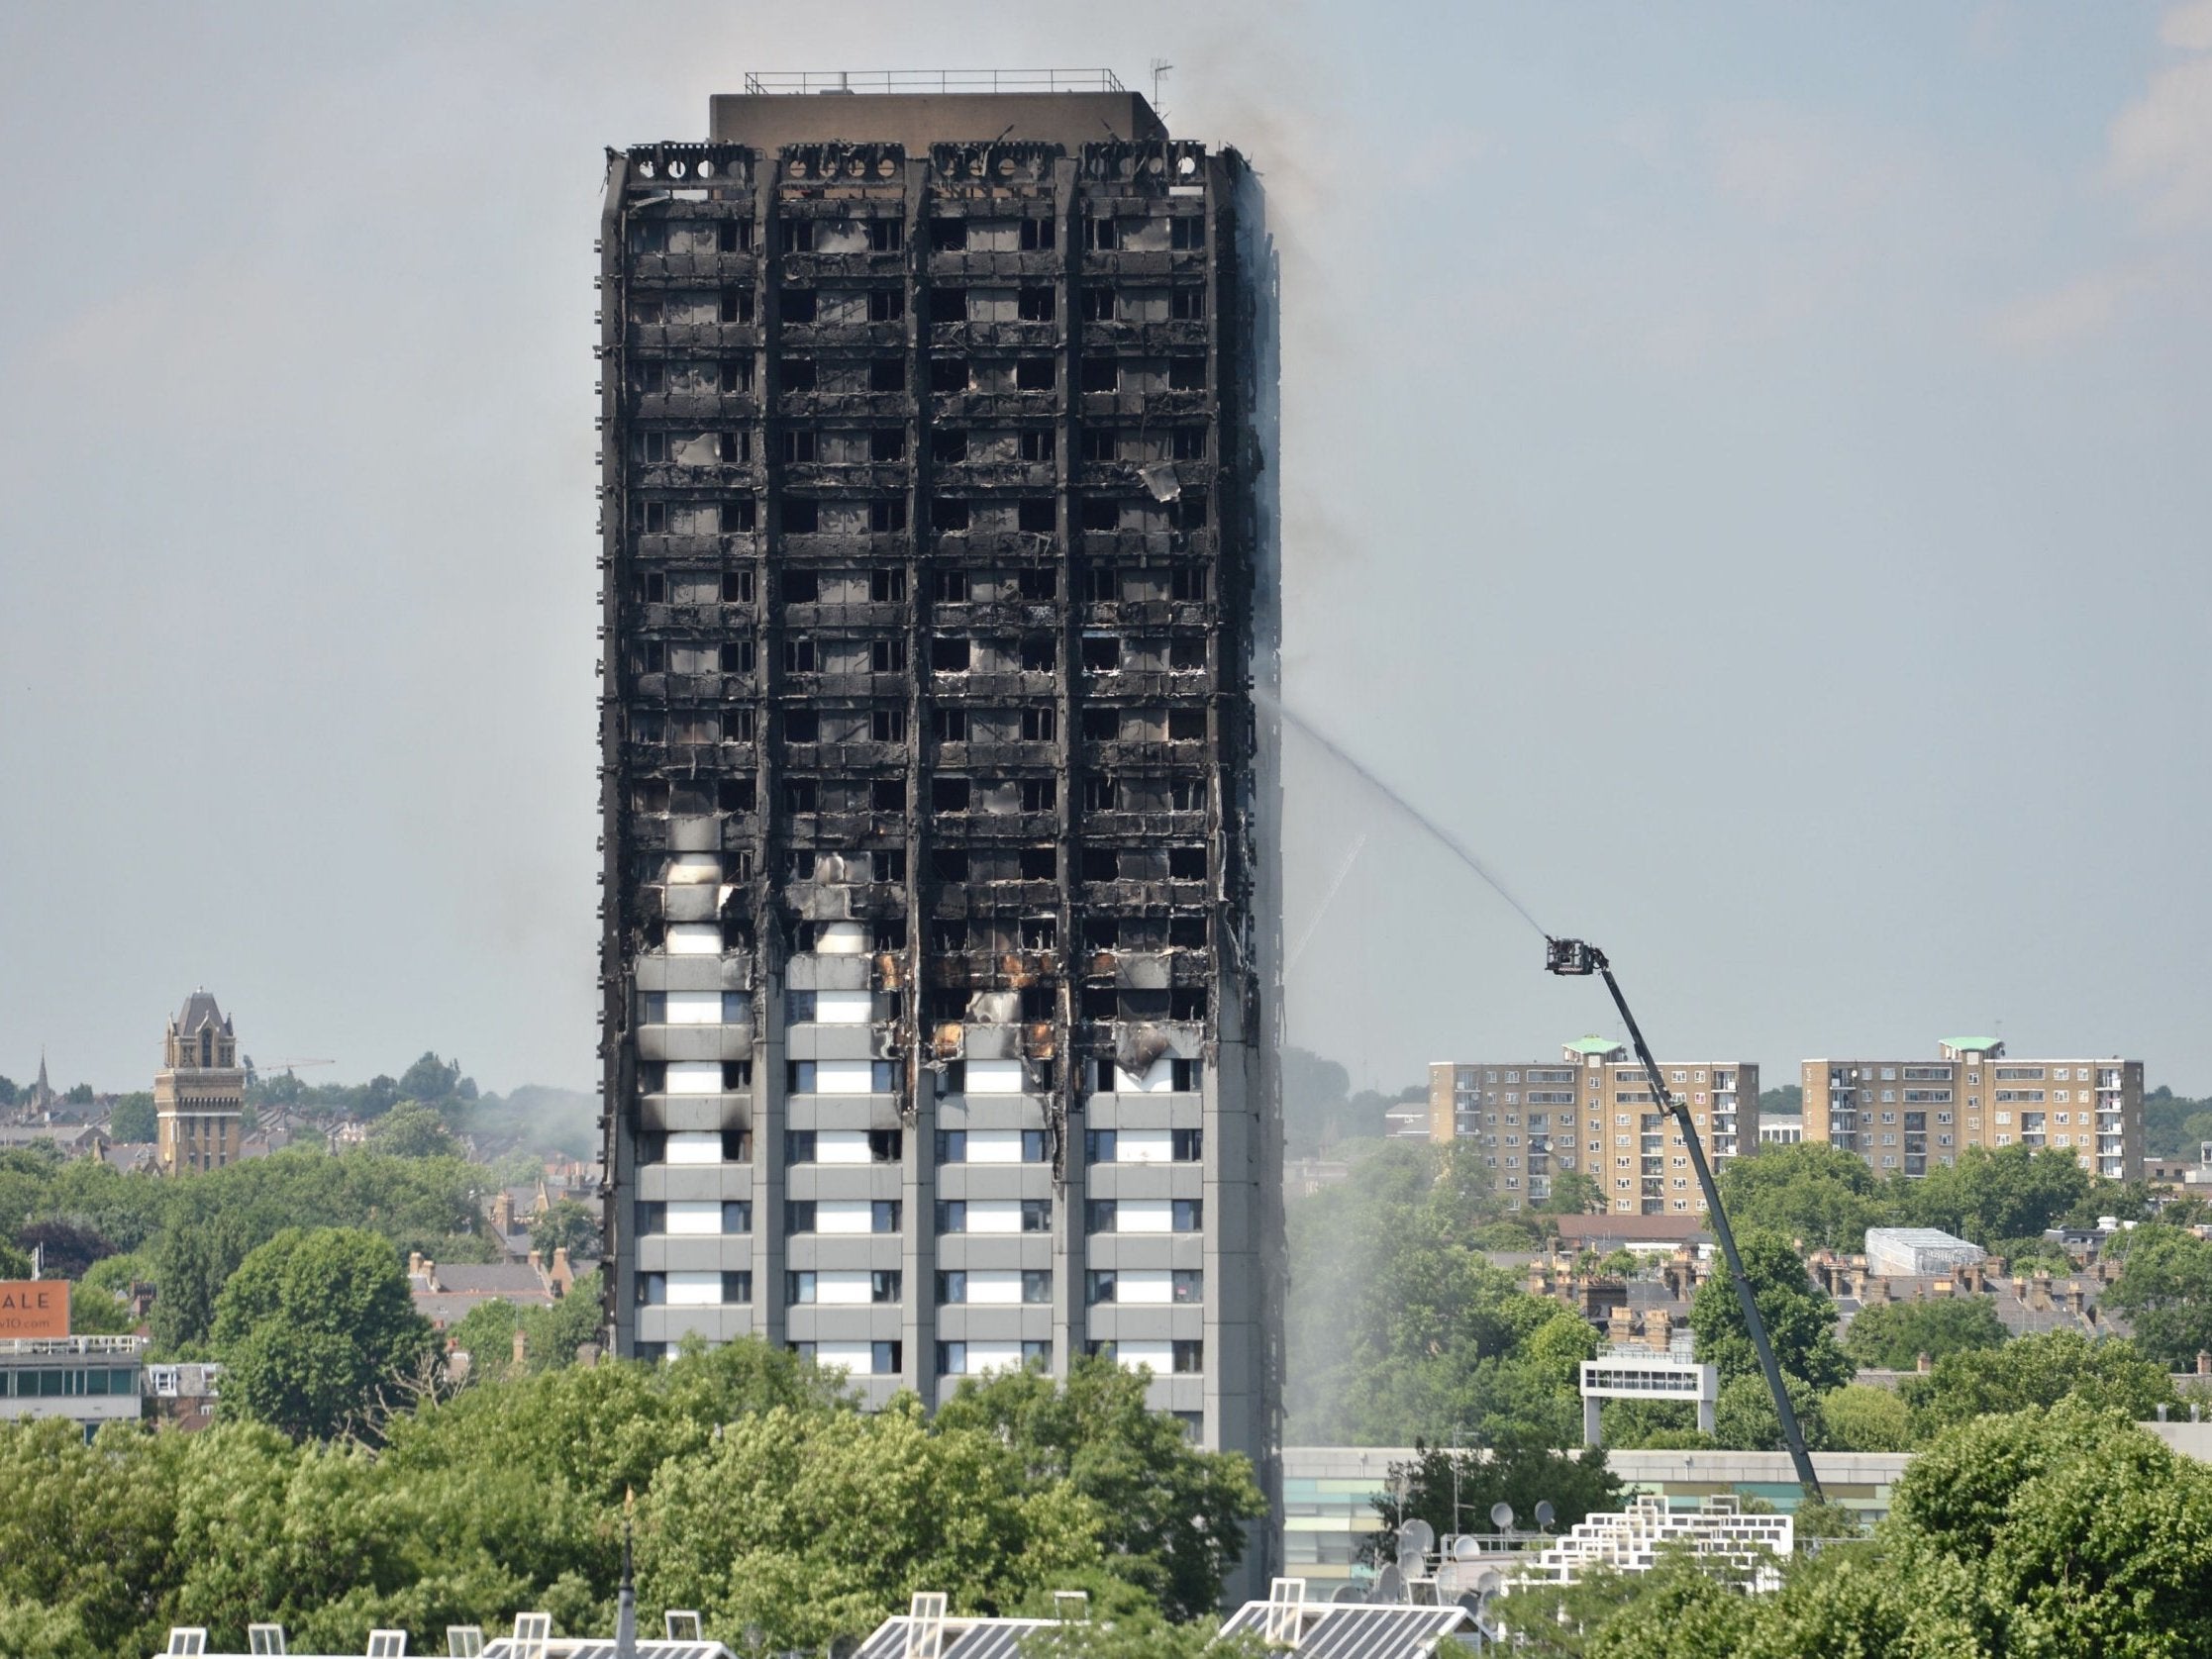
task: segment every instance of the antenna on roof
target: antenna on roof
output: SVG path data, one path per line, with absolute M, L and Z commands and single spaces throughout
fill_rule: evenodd
M 1402 1605 L 1408 1601 L 1408 1588 L 1404 1571 L 1394 1563 L 1383 1567 L 1377 1575 L 1373 1587 L 1373 1602 L 1382 1605 Z
M 1171 63 L 1161 57 L 1154 57 L 1149 65 L 1152 82 L 1152 103 L 1156 116 L 1161 113 L 1161 89 L 1163 78 L 1174 68 Z

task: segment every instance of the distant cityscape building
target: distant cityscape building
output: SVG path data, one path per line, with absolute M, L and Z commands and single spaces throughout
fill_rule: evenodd
M 0 1336 L 0 1419 L 62 1416 L 82 1424 L 88 1437 L 103 1421 L 135 1420 L 141 1416 L 142 1367 L 147 1338 L 130 1335 Z
M 2123 1059 L 2014 1059 L 1996 1037 L 1961 1037 L 1945 1040 L 1934 1059 L 1850 1060 L 1810 1059 L 1802 1063 L 1804 1136 L 1856 1152 L 1878 1173 L 1921 1177 L 1932 1167 L 1950 1166 L 1968 1145 L 1994 1149 L 2016 1144 L 2066 1150 L 2092 1173 L 2116 1180 L 2137 1180 L 2144 1174 L 2143 1062 Z
M 1758 1139 L 1760 1144 L 1798 1144 L 1804 1139 L 1804 1119 L 1800 1116 L 1783 1116 L 1762 1114 L 1759 1122 Z
M 153 1093 L 157 1123 L 157 1161 L 163 1173 L 195 1172 L 227 1167 L 241 1156 L 245 1078 L 233 1025 L 206 989 L 195 990 L 166 1027 L 163 1068 L 156 1074 Z
M 1431 1064 L 1426 1137 L 1432 1141 L 1478 1140 L 1509 1208 L 1548 1198 L 1557 1173 L 1582 1173 L 1597 1182 L 1613 1212 L 1653 1215 L 1699 1212 L 1703 1208 L 1678 1124 L 1664 1117 L 1645 1069 L 1619 1043 L 1590 1035 L 1564 1044 L 1559 1060 L 1501 1063 L 1435 1062 Z M 1760 1067 L 1748 1060 L 1661 1061 L 1666 1087 L 1685 1105 L 1716 1169 L 1758 1141 Z M 1411 1136 L 1413 1112 L 1390 1114 L 1390 1133 Z

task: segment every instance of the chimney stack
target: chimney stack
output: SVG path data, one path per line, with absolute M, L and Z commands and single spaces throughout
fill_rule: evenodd
M 1916 1369 L 1919 1374 L 1926 1375 L 1933 1372 L 1933 1356 L 1928 1351 L 1921 1351 L 1917 1356 Z

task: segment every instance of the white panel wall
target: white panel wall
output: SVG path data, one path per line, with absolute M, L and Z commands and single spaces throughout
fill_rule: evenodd
M 1172 1210 L 1170 1200 L 1138 1200 L 1124 1199 L 1117 1202 L 1115 1216 L 1117 1233 L 1166 1233 L 1172 1231 Z
M 866 1234 L 872 1230 L 872 1205 L 867 1200 L 823 1200 L 816 1203 L 816 1231 L 822 1234 Z
M 865 990 L 827 990 L 816 993 L 816 1021 L 821 1024 L 844 1025 L 863 1025 L 871 1022 L 873 1011 L 873 995 Z
M 1149 1366 L 1157 1377 L 1172 1374 L 1173 1362 L 1172 1341 L 1139 1341 L 1123 1340 L 1116 1343 L 1116 1360 L 1123 1368 L 1133 1370 L 1142 1365 Z
M 1127 1164 L 1168 1163 L 1172 1161 L 1172 1131 L 1165 1128 L 1123 1129 L 1116 1130 L 1116 1162 Z
M 723 1161 L 721 1133 L 712 1131 L 680 1131 L 669 1133 L 666 1138 L 665 1161 L 670 1164 L 718 1164 Z
M 823 1271 L 816 1274 L 816 1300 L 819 1305 L 842 1306 L 867 1305 L 871 1298 L 871 1274 L 863 1271 Z
M 872 1374 L 872 1343 L 863 1342 L 821 1342 L 816 1345 L 815 1356 L 818 1365 L 840 1367 L 855 1375 Z
M 815 946 L 816 952 L 822 954 L 863 954 L 868 951 L 869 943 L 868 931 L 863 924 L 846 922 L 827 924 L 817 927 Z
M 816 1162 L 824 1164 L 865 1164 L 871 1161 L 866 1130 L 825 1129 L 816 1132 Z
M 722 1204 L 719 1200 L 702 1201 L 671 1201 L 666 1204 L 666 1232 L 672 1235 L 717 1235 L 722 1231 L 721 1217 Z
M 714 1025 L 722 1023 L 722 994 L 718 991 L 671 991 L 666 994 L 666 1022 L 670 1025 Z
M 1159 1093 L 1170 1092 L 1173 1078 L 1172 1056 L 1162 1055 L 1155 1061 L 1149 1069 L 1141 1074 L 1132 1074 L 1116 1066 L 1114 1072 L 1114 1087 L 1116 1093 Z
M 667 1305 L 674 1307 L 705 1307 L 721 1305 L 722 1277 L 720 1271 L 674 1271 L 666 1274 L 666 1289 Z
M 826 1095 L 852 1095 L 871 1093 L 873 1074 L 872 1061 L 862 1060 L 827 1060 L 816 1062 L 816 1093 Z
M 720 1061 L 669 1061 L 666 1066 L 665 1091 L 671 1095 L 696 1095 L 721 1093 L 723 1088 L 723 1073 Z
M 972 1305 L 1015 1306 L 1022 1303 L 1022 1274 L 1017 1270 L 969 1270 L 966 1279 L 966 1302 Z
M 720 859 L 716 854 L 693 852 L 675 854 L 669 861 L 665 879 L 672 884 L 719 883 L 721 868 Z
M 1019 1164 L 1022 1160 L 1022 1131 L 1018 1129 L 971 1129 L 966 1132 L 966 1160 L 971 1163 L 1002 1164 Z
M 969 1200 L 966 1204 L 966 1232 L 973 1234 L 1015 1234 L 1021 1232 L 1021 1202 L 1017 1200 Z
M 965 1344 L 965 1362 L 963 1375 L 974 1376 L 997 1370 L 1019 1369 L 1023 1363 L 1021 1342 L 982 1342 L 970 1341 Z
M 1144 1306 L 1172 1304 L 1172 1279 L 1170 1270 L 1138 1270 L 1122 1269 L 1117 1271 L 1115 1279 L 1115 1299 L 1118 1304 Z
M 721 927 L 714 924 L 671 924 L 667 928 L 665 949 L 669 955 L 720 955 L 722 948 Z
M 1018 1059 L 967 1060 L 964 1066 L 964 1092 L 970 1095 L 1019 1095 L 1023 1088 L 1023 1066 Z

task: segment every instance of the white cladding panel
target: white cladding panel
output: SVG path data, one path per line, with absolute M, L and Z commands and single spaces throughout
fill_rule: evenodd
M 821 1342 L 816 1344 L 815 1357 L 818 1365 L 840 1367 L 855 1375 L 872 1374 L 873 1348 L 871 1342 Z
M 1116 1065 L 1115 1070 L 1115 1093 L 1171 1093 L 1173 1075 L 1172 1056 L 1161 1055 L 1143 1074 L 1133 1074 Z
M 1023 1092 L 1023 1067 L 1021 1061 L 1009 1059 L 967 1060 L 964 1065 L 964 1093 L 971 1095 L 1017 1095 Z
M 1166 1305 L 1172 1302 L 1172 1276 L 1169 1270 L 1143 1269 L 1139 1270 L 1121 1269 L 1115 1274 L 1115 1301 L 1123 1305 Z
M 851 1129 L 825 1129 L 816 1132 L 816 1162 L 824 1164 L 864 1164 L 870 1161 L 867 1131 Z
M 1117 1233 L 1166 1233 L 1172 1230 L 1172 1209 L 1170 1200 L 1138 1200 L 1124 1199 L 1117 1202 L 1115 1214 Z
M 826 1095 L 854 1095 L 871 1093 L 874 1066 L 868 1059 L 855 1060 L 826 1060 L 815 1062 L 816 1093 Z
M 871 1299 L 871 1276 L 868 1271 L 823 1271 L 816 1274 L 816 1300 L 818 1304 L 838 1306 L 867 1305 Z
M 1023 1365 L 1022 1348 L 1020 1341 L 1005 1342 L 1001 1341 L 979 1342 L 971 1340 L 965 1343 L 965 1361 L 963 1375 L 974 1376 L 997 1370 L 1019 1369 Z
M 718 1164 L 723 1162 L 723 1143 L 721 1133 L 713 1131 L 676 1131 L 666 1135 L 665 1162 L 669 1164 Z
M 666 1023 L 670 1025 L 716 1025 L 722 1023 L 722 994 L 718 991 L 671 991 L 666 994 Z
M 1172 1161 L 1172 1131 L 1165 1128 L 1124 1128 L 1116 1131 L 1116 1162 L 1141 1164 L 1167 1163 Z
M 846 1025 L 863 1025 L 871 1022 L 873 1011 L 873 995 L 866 990 L 825 990 L 816 993 L 816 1021 L 821 1024 Z
M 1022 1206 L 1020 1200 L 971 1200 L 966 1203 L 966 1229 L 968 1233 L 1013 1234 L 1022 1231 Z
M 1167 1375 L 1172 1372 L 1173 1348 L 1171 1341 L 1141 1341 L 1121 1340 L 1116 1344 L 1116 1360 L 1126 1369 L 1134 1369 L 1141 1365 L 1150 1366 L 1156 1375 Z
M 819 925 L 816 931 L 815 950 L 821 954 L 864 954 L 868 951 L 869 940 L 866 926 L 858 923 L 841 922 Z
M 671 1271 L 666 1276 L 666 1305 L 677 1307 L 695 1307 L 718 1306 L 722 1300 L 722 1274 L 718 1271 Z
M 695 1095 L 720 1093 L 723 1089 L 723 1070 L 720 1061 L 671 1061 L 666 1064 L 665 1092 L 671 1095 Z
M 716 955 L 722 952 L 721 928 L 717 924 L 670 924 L 666 930 L 666 950 L 669 955 Z
M 1016 1164 L 1022 1162 L 1023 1146 L 1021 1129 L 971 1129 L 966 1132 L 966 1159 L 969 1163 Z
M 720 1234 L 722 1230 L 722 1205 L 720 1200 L 694 1201 L 668 1201 L 665 1207 L 665 1231 L 672 1235 L 707 1235 Z
M 866 1200 L 823 1200 L 816 1203 L 816 1231 L 822 1234 L 865 1234 L 872 1230 L 872 1204 Z
M 1015 1306 L 1022 1303 L 1022 1274 L 1017 1270 L 969 1270 L 966 1276 L 966 1302 L 972 1305 Z

